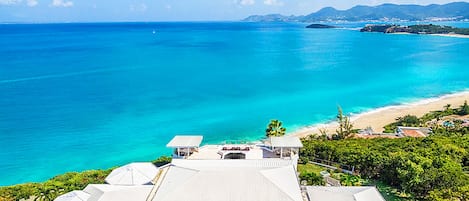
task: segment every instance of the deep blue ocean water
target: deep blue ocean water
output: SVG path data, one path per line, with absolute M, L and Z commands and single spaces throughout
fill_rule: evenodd
M 301 126 L 327 121 L 334 118 L 337 105 L 341 105 L 347 113 L 357 113 L 384 106 L 403 103 L 469 89 L 469 39 L 419 35 L 388 35 L 376 33 L 364 33 L 348 29 L 304 29 L 305 24 L 220 22 L 180 23 L 108 23 L 86 24 L 0 24 L 0 186 L 31 181 L 42 181 L 62 172 L 111 167 L 134 161 L 147 161 L 171 152 L 164 146 L 176 134 L 203 134 L 206 142 L 219 142 L 230 139 L 259 140 L 270 119 L 281 119 L 290 131 Z M 362 27 L 364 23 L 343 25 L 350 28 Z M 455 26 L 469 27 L 469 23 L 448 23 Z

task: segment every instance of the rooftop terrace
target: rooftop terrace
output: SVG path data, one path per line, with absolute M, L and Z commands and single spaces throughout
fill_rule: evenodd
M 173 158 L 196 159 L 196 160 L 207 159 L 253 159 L 276 158 L 290 158 L 298 154 L 299 150 L 302 146 L 301 142 L 298 138 L 290 137 L 273 137 L 262 143 L 229 144 L 211 145 L 206 145 L 199 147 L 202 137 L 200 136 L 175 136 L 167 146 L 174 149 Z

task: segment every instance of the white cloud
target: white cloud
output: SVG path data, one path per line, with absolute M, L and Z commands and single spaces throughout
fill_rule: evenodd
M 0 0 L 0 5 L 12 5 L 17 4 L 22 2 L 22 0 Z
M 266 5 L 273 6 L 283 6 L 284 4 L 283 2 L 276 0 L 264 0 L 264 4 Z
M 27 0 L 27 4 L 29 7 L 33 7 L 37 5 L 38 5 L 38 1 L 36 0 Z
M 146 4 L 142 3 L 138 4 L 131 4 L 129 8 L 131 10 L 129 11 L 136 12 L 145 12 L 147 9 L 148 8 Z
M 75 4 L 71 1 L 59 0 L 53 0 L 51 6 L 56 7 L 70 7 L 74 5 Z
M 255 4 L 255 0 L 237 0 L 236 2 L 237 4 L 245 6 L 246 5 L 251 5 Z

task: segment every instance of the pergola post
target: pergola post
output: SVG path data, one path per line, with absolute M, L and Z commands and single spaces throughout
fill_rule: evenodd
M 289 137 L 283 136 L 285 137 L 270 137 L 270 146 L 274 149 L 278 151 L 279 147 L 280 149 L 280 158 L 285 158 L 284 152 L 284 148 L 287 156 L 289 155 L 291 157 L 294 155 L 299 153 L 299 148 L 303 147 L 301 140 L 297 137 Z

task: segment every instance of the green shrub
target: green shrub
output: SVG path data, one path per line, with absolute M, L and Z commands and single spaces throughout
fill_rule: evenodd
M 313 172 L 310 172 L 306 173 L 301 173 L 299 176 L 300 180 L 308 182 L 307 183 L 307 185 L 324 185 L 325 183 L 324 178 L 319 174 Z

